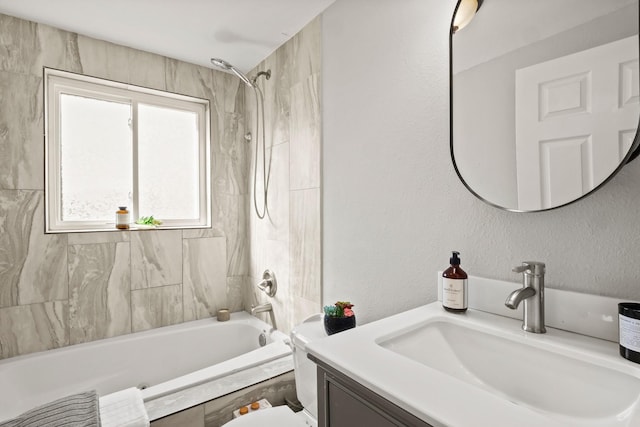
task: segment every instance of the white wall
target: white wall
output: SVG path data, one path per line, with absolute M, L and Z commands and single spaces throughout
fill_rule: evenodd
M 447 267 L 451 249 L 461 251 L 462 265 L 470 274 L 516 281 L 520 279 L 510 269 L 523 260 L 537 260 L 547 262 L 547 286 L 628 299 L 640 299 L 639 223 L 636 217 L 640 207 L 640 159 L 631 164 L 601 190 L 587 199 L 554 211 L 528 214 L 511 213 L 492 208 L 471 195 L 457 179 L 449 155 L 448 27 L 455 0 L 338 0 L 323 15 L 323 78 L 322 89 L 323 123 L 323 303 L 347 299 L 353 301 L 360 324 L 436 300 L 436 271 Z

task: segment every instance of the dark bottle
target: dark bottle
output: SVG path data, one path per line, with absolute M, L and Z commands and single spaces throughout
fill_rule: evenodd
M 453 251 L 450 260 L 450 267 L 443 272 L 442 302 L 443 306 L 447 311 L 459 313 L 466 311 L 468 307 L 467 282 L 467 273 L 460 268 L 460 263 L 459 252 Z

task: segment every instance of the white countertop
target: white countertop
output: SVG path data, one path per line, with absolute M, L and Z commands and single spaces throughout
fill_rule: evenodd
M 498 331 L 500 335 L 520 340 L 526 340 L 527 345 L 565 354 L 569 353 L 577 358 L 640 378 L 640 366 L 621 357 L 617 343 L 550 328 L 546 334 L 532 334 L 521 330 L 522 321 L 470 309 L 465 314 L 455 314 L 445 311 L 439 302 L 430 304 L 318 340 L 309 343 L 307 349 L 309 353 L 424 421 L 435 426 L 458 427 L 482 426 L 503 427 L 533 427 L 606 426 L 606 420 L 582 418 L 563 418 L 557 414 L 552 416 L 534 408 L 510 401 L 506 398 L 441 372 L 381 346 L 377 343 L 430 320 L 443 319 L 462 325 L 478 325 Z M 640 415 L 626 415 L 630 420 L 611 424 L 617 426 L 635 426 Z

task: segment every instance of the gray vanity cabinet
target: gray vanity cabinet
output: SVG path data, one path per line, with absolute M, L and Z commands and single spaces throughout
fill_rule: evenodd
M 318 395 L 318 427 L 352 427 L 356 426 L 379 427 L 408 426 L 414 427 L 433 427 L 345 375 L 334 369 L 316 358 L 311 357 L 318 365 L 318 375 L 317 379 Z

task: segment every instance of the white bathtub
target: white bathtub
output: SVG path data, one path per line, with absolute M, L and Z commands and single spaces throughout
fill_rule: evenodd
M 218 322 L 215 318 L 200 320 L 162 328 L 7 359 L 0 361 L 0 421 L 8 419 L 36 406 L 73 393 L 95 389 L 100 396 L 134 386 L 147 387 L 142 391 L 145 402 L 230 375 L 292 354 L 287 336 L 279 331 L 271 331 L 269 325 L 244 312 L 231 314 L 231 321 Z M 265 333 L 267 345 L 260 347 L 259 335 Z

